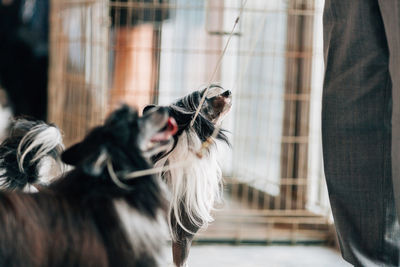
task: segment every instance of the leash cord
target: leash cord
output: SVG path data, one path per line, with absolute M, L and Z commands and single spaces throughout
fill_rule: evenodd
M 234 24 L 230 33 L 227 40 L 223 50 L 220 55 L 216 65 L 210 78 L 207 87 L 197 108 L 193 118 L 190 123 L 190 127 L 193 126 L 196 119 L 200 112 L 202 106 L 206 98 L 207 93 L 211 86 L 216 74 L 222 63 L 224 57 L 229 45 L 235 30 L 242 16 L 247 0 L 243 0 L 241 5 L 239 14 L 235 20 Z M 132 172 L 124 175 L 124 179 L 133 179 L 145 176 L 159 173 L 170 170 L 176 168 L 184 167 L 192 164 L 192 160 L 188 160 L 165 166 L 146 169 Z M 221 124 L 216 126 L 211 136 L 207 138 L 207 140 L 203 142 L 201 148 L 195 153 L 198 158 L 202 158 L 204 153 L 218 135 L 218 134 L 221 129 Z M 107 163 L 107 168 L 110 176 L 116 185 L 124 189 L 130 188 L 129 186 L 121 182 L 114 171 L 112 164 L 110 159 Z
M 194 116 L 191 121 L 190 126 L 192 127 L 194 124 L 195 120 L 199 114 L 202 106 L 206 98 L 208 92 L 214 79 L 216 74 L 222 63 L 222 60 L 224 57 L 233 35 L 235 29 L 238 24 L 243 12 L 245 6 L 247 2 L 247 0 L 246 0 L 242 3 L 239 14 L 236 19 L 231 31 L 228 37 L 228 39 L 221 54 L 220 55 L 216 65 L 210 78 L 208 82 L 206 90 L 205 90 L 198 107 L 197 108 Z

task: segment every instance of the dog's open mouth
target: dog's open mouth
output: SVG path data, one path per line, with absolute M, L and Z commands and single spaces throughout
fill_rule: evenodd
M 178 128 L 177 124 L 174 118 L 173 117 L 169 117 L 165 126 L 161 129 L 154 135 L 151 137 L 150 142 L 154 143 L 159 142 L 163 142 L 167 141 L 177 132 Z
M 151 156 L 155 154 L 157 154 L 165 150 L 167 150 L 167 148 L 172 141 L 172 136 L 175 135 L 178 130 L 178 127 L 176 122 L 174 118 L 172 117 L 168 117 L 163 127 L 152 136 L 148 142 L 145 153 L 146 152 Z

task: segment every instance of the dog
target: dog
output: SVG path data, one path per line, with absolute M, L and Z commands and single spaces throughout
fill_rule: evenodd
M 26 192 L 38 192 L 37 188 L 41 186 L 46 186 L 50 184 L 54 177 L 58 177 L 68 169 L 61 161 L 60 155 L 64 149 L 63 141 L 61 132 L 55 125 L 31 118 L 24 117 L 20 117 L 11 121 L 6 139 L 0 145 L 0 190 L 5 191 L 20 190 Z
M 2 227 L 0 234 L 0 266 L 18 267 L 23 266 L 142 266 L 160 266 L 160 260 L 164 230 L 167 226 L 166 218 L 167 204 L 163 183 L 155 175 L 148 175 L 133 179 L 125 179 L 126 174 L 153 167 L 148 158 L 168 147 L 173 141 L 172 136 L 177 130 L 177 125 L 169 115 L 166 108 L 155 109 L 140 118 L 135 110 L 124 106 L 111 114 L 103 125 L 92 130 L 83 141 L 67 149 L 61 156 L 62 161 L 75 167 L 53 182 L 45 189 L 33 194 L 18 191 L 8 192 L 0 192 L 0 223 Z
M 192 162 L 181 168 L 174 168 L 160 174 L 162 178 L 167 184 L 172 194 L 169 209 L 169 223 L 172 240 L 173 261 L 176 266 L 185 266 L 193 238 L 200 228 L 205 228 L 213 219 L 210 213 L 213 209 L 215 203 L 221 201 L 222 187 L 222 174 L 216 158 L 217 154 L 215 140 L 212 140 L 213 144 L 207 148 L 205 155 L 199 159 L 195 153 L 202 147 L 202 143 L 206 142 L 212 135 L 216 126 L 220 124 L 231 108 L 232 102 L 232 93 L 217 85 L 211 85 L 201 109 L 192 126 L 191 121 L 198 107 L 206 89 L 196 91 L 178 100 L 168 107 L 169 113 L 176 121 L 178 125 L 178 131 L 174 138 L 174 142 L 168 150 L 153 157 L 153 161 L 156 167 L 167 166 L 182 162 Z M 223 130 L 219 130 L 217 139 L 229 145 L 229 141 Z M 147 105 L 143 111 L 144 115 L 158 107 L 154 105 Z

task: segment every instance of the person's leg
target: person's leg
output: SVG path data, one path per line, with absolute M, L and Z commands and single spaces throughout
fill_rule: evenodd
M 392 134 L 392 161 L 393 181 L 397 211 L 398 217 L 400 214 L 400 2 L 397 0 L 379 0 L 379 3 L 383 19 L 389 48 L 389 68 L 392 84 L 393 101 Z
M 323 98 L 322 127 L 324 165 L 330 200 L 343 257 L 356 266 L 399 266 L 400 246 L 400 229 L 396 217 L 391 172 L 391 81 L 389 73 L 389 52 L 378 0 L 358 0 L 344 1 L 326 0 L 324 14 L 324 49 L 326 70 L 325 74 Z

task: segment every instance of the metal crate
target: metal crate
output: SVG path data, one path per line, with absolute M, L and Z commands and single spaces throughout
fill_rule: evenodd
M 205 232 L 200 235 L 200 240 L 223 240 L 268 242 L 281 241 L 295 242 L 310 241 L 325 241 L 331 238 L 330 225 L 330 213 L 323 176 L 320 129 L 320 116 L 323 67 L 322 50 L 322 0 L 208 0 L 53 0 L 51 14 L 51 48 L 49 102 L 49 118 L 63 129 L 68 144 L 79 141 L 89 129 L 103 120 L 108 112 L 124 101 L 141 109 L 147 103 L 166 104 L 208 82 L 243 3 L 247 3 L 214 81 L 233 91 L 233 110 L 223 125 L 231 131 L 232 151 L 224 148 L 220 151 L 226 183 L 226 203 L 216 215 L 216 222 Z

